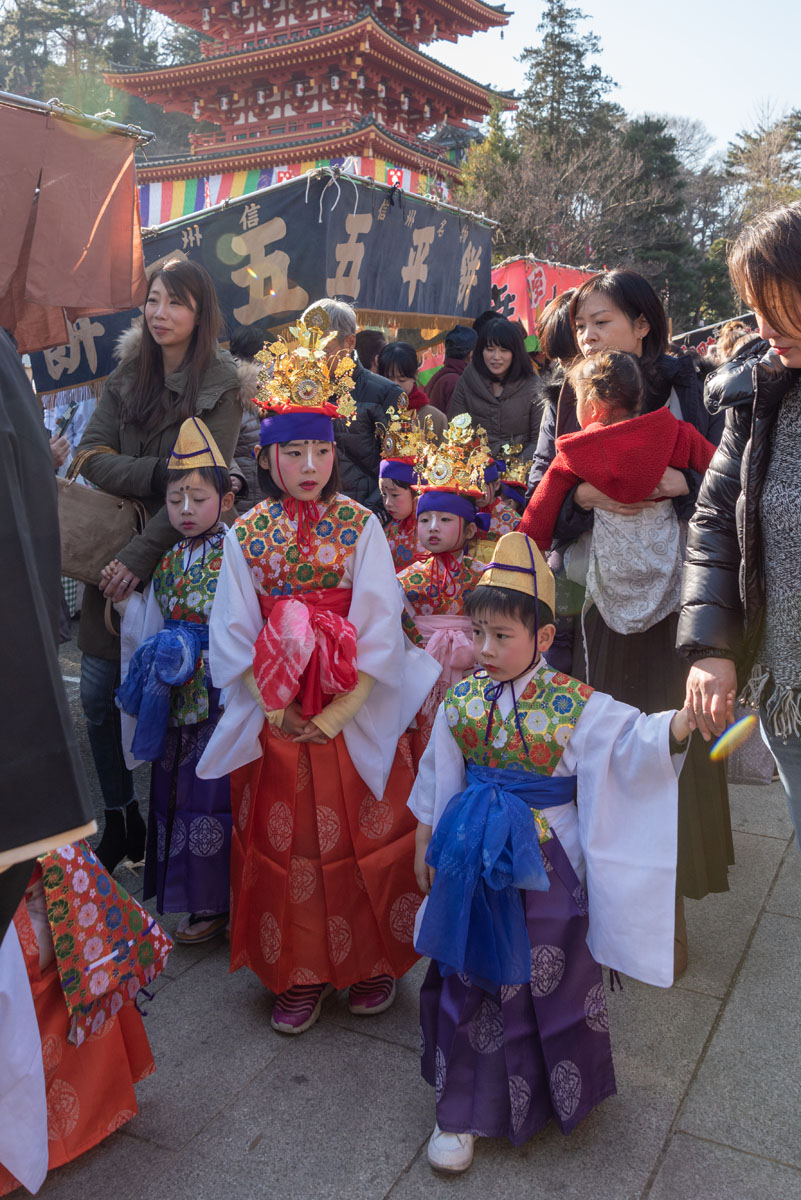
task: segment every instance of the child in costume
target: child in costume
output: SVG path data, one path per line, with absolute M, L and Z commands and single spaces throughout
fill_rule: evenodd
M 196 766 L 221 715 L 220 692 L 208 667 L 208 625 L 222 564 L 222 547 L 227 527 L 220 519 L 235 503 L 228 469 L 203 421 L 193 416 L 183 423 L 167 465 L 166 506 L 170 521 L 182 537 L 157 566 L 145 603 L 129 604 L 123 618 L 123 680 L 117 700 L 123 712 L 123 742 L 133 761 L 153 761 L 143 896 L 156 896 L 157 911 L 186 913 L 175 934 L 176 940 L 189 945 L 223 934 L 228 918 L 231 833 L 230 792 L 227 778 L 203 781 L 196 776 Z
M 419 443 L 417 471 L 425 481 L 418 484 L 417 521 L 418 539 L 429 556 L 399 573 L 398 579 L 403 595 L 403 629 L 412 642 L 426 650 L 443 670 L 424 702 L 410 734 L 414 761 L 418 762 L 429 739 L 436 710 L 448 688 L 476 666 L 469 618 L 464 613 L 464 598 L 482 578 L 483 565 L 467 551 L 481 521 L 488 525 L 488 519 L 478 516 L 476 505 L 482 494 L 482 480 L 488 457 L 468 415 L 463 414 L 450 423 L 439 448 L 431 440 Z
M 415 874 L 428 897 L 418 916 L 415 947 L 433 958 L 421 992 L 422 1074 L 436 1089 L 436 1125 L 428 1146 L 428 1159 L 437 1170 L 460 1171 L 470 1166 L 475 1136 L 507 1137 L 518 1146 L 554 1118 L 565 1134 L 616 1088 L 600 962 L 660 987 L 672 984 L 678 776 L 689 730 L 686 712 L 645 715 L 547 667 L 541 656 L 553 637 L 554 578 L 533 543 L 517 532 L 502 537 L 485 578 L 466 600 L 482 670 L 451 688 L 442 704 L 409 803 L 418 820 Z
M 546 551 L 550 548 L 556 519 L 569 492 L 584 480 L 624 506 L 650 500 L 667 466 L 704 473 L 716 449 L 692 424 L 677 419 L 667 406 L 640 416 L 645 383 L 636 357 L 617 351 L 603 351 L 579 362 L 568 377 L 577 397 L 576 409 L 581 431 L 557 438 L 555 456 L 529 502 L 518 528 Z M 634 513 L 609 512 L 596 507 L 586 555 L 586 606 L 594 602 L 607 626 L 623 634 L 644 631 L 679 608 L 685 537 L 672 503 L 651 503 Z M 574 563 L 567 573 L 577 581 Z
M 486 530 L 479 530 L 477 534 L 476 556 L 484 562 L 490 561 L 496 542 L 505 534 L 513 531 L 517 528 L 520 518 L 518 510 L 503 492 L 501 485 L 501 473 L 506 471 L 506 463 L 502 460 L 492 458 L 484 469 L 484 482 L 483 501 L 479 506 L 478 511 L 489 516 L 489 526 Z
M 415 413 L 407 408 L 396 413 L 393 409 L 388 410 L 389 423 L 387 427 L 379 426 L 382 432 L 382 454 L 379 472 L 379 487 L 385 508 L 390 518 L 384 529 L 396 571 L 400 572 L 423 556 L 424 552 L 417 538 L 416 502 L 417 498 L 415 489 L 418 481 L 415 465 L 417 454 L 425 436 Z
M 17 980 L 17 991 L 28 988 L 28 997 L 17 997 L 34 1005 L 32 1029 L 26 1019 L 15 1024 L 14 1038 L 27 1042 L 29 1031 L 34 1037 L 28 1048 L 41 1056 L 30 1068 L 44 1070 L 45 1111 L 37 1118 L 21 1079 L 9 1105 L 0 1104 L 0 1196 L 16 1189 L 21 1182 L 36 1191 L 45 1169 L 53 1169 L 76 1158 L 137 1115 L 134 1085 L 156 1069 L 136 997 L 165 967 L 172 943 L 147 912 L 106 872 L 87 843 L 77 842 L 39 857 L 29 885 L 16 913 L 10 935 L 18 939 L 25 965 Z M 40 1117 L 45 1117 L 44 1162 L 38 1148 Z M 0 1003 L 7 1019 L 8 1003 L 0 967 Z M 36 1158 L 37 1179 L 30 1179 L 31 1154 Z M 4 938 L 1 957 L 9 951 Z
M 247 966 L 276 994 L 271 1026 L 284 1034 L 300 1034 L 318 1019 L 323 999 L 333 989 L 349 988 L 350 1012 L 367 1016 L 383 1012 L 394 1001 L 396 980 L 416 961 L 411 932 L 419 898 L 413 871 L 414 826 L 405 805 L 414 777 L 405 731 L 440 668 L 404 639 L 401 627 L 401 602 L 388 545 L 377 517 L 339 492 L 332 417 L 351 415 L 351 359 L 325 353 L 335 335 L 326 335 L 328 314 L 314 309 L 294 328 L 298 349 L 280 339 L 269 347 L 274 377 L 260 382 L 259 399 L 267 413 L 261 427 L 260 480 L 267 498 L 235 523 L 225 540 L 222 569 L 210 626 L 210 660 L 215 679 L 225 687 L 226 708 L 197 769 L 203 779 L 230 774 L 234 829 L 232 851 L 231 970 Z

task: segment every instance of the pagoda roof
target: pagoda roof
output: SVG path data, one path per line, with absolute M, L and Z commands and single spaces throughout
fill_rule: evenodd
M 455 16 L 473 24 L 478 31 L 486 31 L 494 27 L 501 27 L 507 24 L 511 14 L 502 3 L 496 5 L 484 0 L 436 0 L 436 7 L 451 11 Z M 201 28 L 199 20 L 187 24 L 186 13 L 170 14 L 166 8 L 164 0 L 143 0 L 145 6 L 155 11 L 167 13 L 173 20 L 190 28 Z M 198 11 L 203 4 L 203 0 L 197 0 Z
M 137 176 L 140 183 L 199 177 L 208 169 L 212 173 L 257 169 L 307 159 L 353 156 L 359 147 L 368 148 L 373 156 L 389 157 L 394 165 L 415 170 L 429 170 L 456 180 L 461 174 L 460 168 L 431 149 L 410 141 L 384 128 L 369 116 L 348 129 L 312 138 L 293 138 L 260 146 L 252 143 L 243 148 L 228 148 L 187 156 L 166 156 L 160 159 L 137 160 Z
M 496 90 L 446 66 L 393 33 L 368 10 L 364 9 L 356 20 L 335 26 L 323 33 L 275 43 L 255 50 L 230 51 L 186 64 L 144 71 L 123 67 L 104 73 L 106 83 L 133 93 L 151 95 L 159 90 L 156 85 L 190 87 L 196 83 L 218 80 L 222 83 L 279 67 L 307 67 L 314 60 L 361 49 L 362 37 L 367 35 L 370 48 L 364 52 L 379 58 L 384 51 L 389 69 L 405 71 L 403 77 L 450 94 L 460 102 L 475 103 L 480 99 L 486 108 L 487 97 L 494 96 L 506 102 L 505 108 L 515 107 L 513 92 Z

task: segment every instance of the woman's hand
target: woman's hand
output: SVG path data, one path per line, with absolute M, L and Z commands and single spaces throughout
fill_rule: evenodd
M 605 511 L 629 516 L 638 514 L 641 510 L 653 507 L 657 500 L 647 499 L 635 504 L 624 504 L 616 501 L 607 496 L 594 486 L 585 481 L 579 484 L 574 494 L 574 502 L 580 509 L 591 510 L 597 508 Z
M 733 660 L 712 657 L 699 660 L 691 667 L 687 682 L 685 706 L 688 712 L 690 730 L 698 729 L 706 742 L 718 736 L 734 721 L 734 706 L 737 690 L 736 670 Z
M 50 447 L 53 463 L 54 470 L 58 471 L 65 461 L 70 451 L 70 443 L 65 435 L 50 437 Z
M 140 582 L 139 577 L 135 576 L 123 563 L 116 559 L 110 562 L 101 572 L 99 587 L 100 591 L 109 599 L 116 603 L 128 597 Z
M 436 873 L 434 868 L 429 866 L 424 859 L 432 836 L 433 826 L 419 822 L 415 834 L 415 847 L 414 870 L 416 880 L 421 891 L 425 895 L 429 895 Z
M 657 486 L 647 499 L 652 500 L 657 500 L 676 497 L 689 494 L 689 486 L 685 476 L 679 469 L 667 467 Z

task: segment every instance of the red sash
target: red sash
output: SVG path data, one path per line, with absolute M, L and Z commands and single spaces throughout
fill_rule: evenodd
M 253 662 L 254 676 L 267 711 L 286 708 L 290 702 L 299 698 L 304 719 L 317 715 L 334 695 L 348 693 L 354 689 L 358 681 L 356 665 L 356 629 L 346 618 L 352 599 L 352 590 L 342 587 L 285 595 L 258 597 L 265 625 L 255 641 Z

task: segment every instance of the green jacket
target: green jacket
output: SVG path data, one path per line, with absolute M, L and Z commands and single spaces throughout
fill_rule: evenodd
M 119 415 L 120 400 L 133 388 L 140 330 L 132 328 L 121 340 L 121 361 L 107 381 L 77 451 L 104 445 L 119 453 L 97 455 L 88 460 L 82 473 L 87 480 L 110 494 L 141 500 L 148 514 L 147 525 L 116 556 L 141 580 L 147 580 L 165 553 L 182 536 L 169 522 L 162 491 L 153 491 L 154 473 L 165 462 L 176 440 L 181 421 L 176 411 L 186 383 L 186 370 L 176 371 L 165 378 L 165 402 L 163 419 L 157 427 L 147 430 L 135 424 L 123 424 Z M 226 462 L 232 460 L 242 416 L 236 362 L 228 352 L 221 350 L 206 372 L 201 385 L 195 412 L 206 423 Z M 78 646 L 84 653 L 113 660 L 120 655 L 120 641 L 108 633 L 104 619 L 105 599 L 97 588 L 87 586 L 82 604 Z

